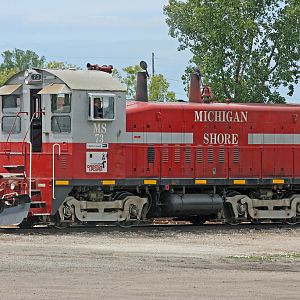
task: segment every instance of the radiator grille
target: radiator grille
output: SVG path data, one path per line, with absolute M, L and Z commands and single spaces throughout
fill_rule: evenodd
M 203 154 L 202 147 L 200 146 L 198 146 L 196 155 L 197 163 L 203 163 Z
M 180 153 L 181 155 L 180 151 L 180 147 L 178 146 L 176 146 L 174 150 L 174 157 L 175 163 L 180 163 L 181 156 Z
M 148 156 L 147 154 L 148 158 L 148 163 L 154 163 L 155 157 L 155 151 L 153 146 L 148 146 Z
M 225 149 L 222 147 L 220 147 L 219 150 L 219 163 L 225 163 Z
M 235 163 L 239 163 L 239 148 L 235 147 L 234 146 L 233 155 L 233 162 Z
M 67 167 L 67 157 L 65 155 L 61 155 L 59 159 L 60 164 L 60 168 L 62 169 L 66 169 Z
M 187 163 L 191 163 L 191 148 L 190 147 L 186 147 L 185 150 L 185 162 Z
M 209 147 L 208 150 L 208 163 L 213 163 L 213 161 L 214 151 L 212 147 Z
M 167 146 L 163 147 L 162 159 L 163 163 L 168 163 L 168 154 L 169 150 Z

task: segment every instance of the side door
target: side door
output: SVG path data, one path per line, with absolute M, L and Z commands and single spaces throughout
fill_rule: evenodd
M 32 151 L 35 152 L 41 152 L 42 150 L 42 120 L 41 101 L 41 97 L 42 96 L 37 93 L 41 90 L 39 89 L 31 89 L 30 92 L 30 120 L 32 120 L 30 126 L 30 140 L 32 144 Z

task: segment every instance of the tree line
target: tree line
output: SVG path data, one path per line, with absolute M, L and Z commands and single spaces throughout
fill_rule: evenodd
M 292 96 L 299 83 L 300 71 L 300 0 L 179 0 L 169 0 L 163 11 L 166 17 L 166 22 L 169 27 L 169 36 L 178 39 L 179 45 L 178 50 L 183 51 L 187 49 L 191 52 L 190 66 L 188 65 L 182 79 L 188 94 L 188 84 L 190 75 L 194 68 L 201 71 L 203 84 L 211 85 L 216 101 L 224 101 L 225 98 L 229 98 L 234 102 L 284 103 L 285 99 L 279 91 L 284 86 L 288 96 Z M 16 49 L 12 51 L 8 50 L 2 53 L 3 62 L 0 66 L 0 85 L 4 83 L 7 78 L 18 71 L 33 67 L 62 68 L 73 66 L 62 62 L 47 62 L 44 56 L 40 57 L 32 51 Z M 149 83 L 149 100 L 170 101 L 175 100 L 175 93 L 169 90 L 169 84 L 162 74 L 151 76 Z M 127 87 L 127 98 L 133 98 L 135 94 L 135 88 L 136 72 L 140 70 L 140 66 L 129 66 L 122 69 L 124 76 L 116 69 L 112 76 L 117 76 Z
M 78 66 L 64 62 L 52 61 L 47 62 L 45 56 L 40 56 L 32 50 L 27 50 L 16 49 L 12 50 L 6 50 L 1 54 L 3 62 L 0 65 L 0 86 L 4 84 L 9 78 L 18 72 L 28 69 L 33 68 L 64 69 L 73 68 L 80 69 Z M 175 93 L 169 90 L 169 83 L 161 73 L 150 77 L 148 88 L 149 98 L 150 100 L 163 101 L 176 101 Z M 113 76 L 119 78 L 127 87 L 127 99 L 134 99 L 136 86 L 136 73 L 143 70 L 137 65 L 135 66 L 128 66 L 122 69 L 124 75 L 123 77 L 117 69 L 113 69 Z
M 163 7 L 170 36 L 177 39 L 179 43 L 179 51 L 189 49 L 192 54 L 190 64 L 200 69 L 205 83 L 212 86 L 214 94 L 218 99 L 230 98 L 235 102 L 254 102 L 277 103 L 285 102 L 284 97 L 277 91 L 282 87 L 286 87 L 287 95 L 292 96 L 300 77 L 300 0 L 187 0 L 183 1 L 177 0 L 169 0 L 168 4 Z M 189 66 L 183 79 L 186 83 L 188 79 L 191 66 Z

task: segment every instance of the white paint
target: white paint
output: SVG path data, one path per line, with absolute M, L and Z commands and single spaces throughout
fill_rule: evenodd
M 228 123 L 234 122 L 239 123 L 243 123 L 248 121 L 248 112 L 241 111 L 195 111 L 194 118 L 194 122 L 230 122 Z
M 86 145 L 86 149 L 107 149 L 109 148 L 109 144 L 107 143 L 100 144 L 94 143 L 87 143 Z
M 106 173 L 107 171 L 108 163 L 107 158 L 108 160 L 108 153 L 106 152 L 86 152 L 86 172 L 89 173 Z
M 256 133 L 254 134 L 248 134 L 248 144 L 253 144 L 276 145 L 280 144 L 287 145 L 300 145 L 300 134 L 276 134 L 260 133 Z
M 204 133 L 203 140 L 203 144 L 206 145 L 237 145 L 238 143 L 238 134 L 220 133 Z

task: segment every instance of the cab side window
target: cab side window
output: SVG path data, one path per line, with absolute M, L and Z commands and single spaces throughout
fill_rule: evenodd
M 5 133 L 9 133 L 13 134 L 16 133 L 20 133 L 21 131 L 21 119 L 20 117 L 12 116 L 3 116 L 2 119 L 2 131 Z
M 89 94 L 89 119 L 92 120 L 114 120 L 115 118 L 115 95 L 111 94 Z
M 52 114 L 51 121 L 51 131 L 55 133 L 70 133 L 71 131 L 71 115 L 70 117 L 71 109 L 71 94 L 52 94 L 51 97 L 51 110 Z
M 4 114 L 8 113 L 12 113 L 16 114 L 16 113 L 20 112 L 20 97 L 21 96 L 12 94 L 7 96 L 2 96 L 2 110 Z
M 8 95 L 3 95 L 2 98 L 2 112 L 3 114 L 1 128 L 3 133 L 12 133 L 12 134 L 21 132 L 21 121 L 20 117 L 16 116 L 21 110 L 21 100 L 20 95 L 12 94 Z
M 70 113 L 71 111 L 71 94 L 54 94 L 56 95 L 51 95 L 51 109 L 52 113 Z

